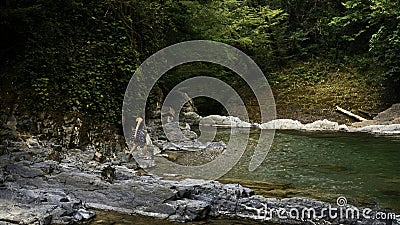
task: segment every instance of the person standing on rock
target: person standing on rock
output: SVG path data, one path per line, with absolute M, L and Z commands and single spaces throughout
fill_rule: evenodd
M 139 117 L 136 118 L 136 127 L 135 132 L 133 137 L 134 141 L 134 145 L 130 153 L 131 154 L 140 146 L 143 150 L 143 154 L 145 159 L 149 159 L 149 157 L 147 155 L 147 148 L 146 137 L 146 133 L 144 129 L 144 123 L 143 118 L 139 116 Z

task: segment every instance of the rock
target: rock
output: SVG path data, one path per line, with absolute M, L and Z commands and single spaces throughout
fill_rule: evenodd
M 245 122 L 239 119 L 238 117 L 230 116 L 211 115 L 209 116 L 201 118 L 203 119 L 199 122 L 204 125 L 215 126 L 230 127 L 234 127 L 249 128 L 252 126 L 251 123 Z M 209 122 L 212 121 L 212 123 Z
M 164 123 L 168 123 L 173 122 L 176 117 L 176 113 L 174 109 L 172 107 L 168 106 L 164 106 L 162 109 L 161 114 L 162 122 Z
M 190 130 L 185 130 L 187 129 L 183 130 L 182 131 L 183 135 L 190 140 L 194 140 L 198 138 L 197 134 L 194 132 Z
M 116 175 L 115 174 L 115 168 L 112 167 L 108 165 L 109 166 L 104 167 L 102 170 L 101 175 L 103 179 L 111 183 L 112 183 Z
M 199 141 L 195 140 L 196 141 L 189 141 L 179 142 L 175 143 L 169 142 L 164 145 L 163 146 L 163 151 L 167 150 L 178 151 L 199 151 L 208 148 L 217 148 L 224 149 L 226 148 L 226 144 L 222 142 L 211 142 L 203 143 Z
M 161 151 L 159 147 L 155 145 L 151 145 L 153 146 L 148 146 L 149 149 L 152 153 L 152 155 L 157 155 L 161 154 Z
M 209 162 L 214 160 L 216 158 L 221 154 L 222 154 L 226 147 L 225 143 L 221 142 L 209 142 L 205 144 L 204 143 L 204 148 L 198 149 L 178 149 L 186 152 L 167 151 L 168 158 L 178 164 L 188 166 L 195 166 L 202 165 Z
M 54 169 L 57 173 L 46 174 L 42 170 L 50 165 L 58 165 L 53 161 L 44 161 L 47 149 L 43 148 L 28 148 L 23 150 L 33 152 L 44 160 L 15 162 L 13 155 L 20 152 L 10 152 L 11 157 L 2 157 L 0 168 L 5 169 L 0 172 L 4 178 L 8 172 L 16 179 L 3 179 L 6 186 L 0 192 L 0 218 L 11 223 L 20 224 L 46 224 L 72 224 L 91 218 L 95 215 L 84 208 L 88 207 L 102 209 L 113 210 L 124 213 L 144 215 L 183 222 L 201 219 L 211 216 L 227 215 L 257 220 L 261 222 L 265 220 L 268 210 L 313 208 L 317 211 L 327 207 L 335 207 L 328 203 L 306 198 L 267 198 L 257 195 L 250 189 L 237 184 L 224 184 L 214 181 L 195 180 L 189 179 L 173 181 L 153 176 L 136 176 L 136 172 L 123 166 L 103 166 L 95 161 L 91 161 L 86 152 L 78 149 L 68 150 L 63 153 L 65 159 Z M 359 222 L 353 219 L 344 219 L 340 221 L 322 214 L 318 219 L 312 218 L 307 221 L 311 224 L 380 224 L 372 219 L 360 219 Z M 286 219 L 272 217 L 269 222 L 281 224 L 303 224 L 302 218 Z M 107 170 L 115 173 L 112 184 L 101 179 L 102 176 L 109 177 Z M 208 144 L 209 147 L 216 148 L 223 144 Z M 371 210 L 371 216 L 375 215 L 377 211 Z
M 144 215 L 183 222 L 201 219 L 211 216 L 227 215 L 256 220 L 264 222 L 268 210 L 314 208 L 318 210 L 335 205 L 307 198 L 267 198 L 257 195 L 250 189 L 237 184 L 222 184 L 218 182 L 186 179 L 182 180 L 167 180 L 154 176 L 138 176 L 139 173 L 146 174 L 144 168 L 154 166 L 154 160 L 144 160 L 138 157 L 139 170 L 135 166 L 136 162 L 132 159 L 127 158 L 123 151 L 115 152 L 114 164 L 111 163 L 105 148 L 112 148 L 112 145 L 105 146 L 103 150 L 99 150 L 100 143 L 85 150 L 77 149 L 69 149 L 63 152 L 61 147 L 56 147 L 48 142 L 34 138 L 38 144 L 30 144 L 31 148 L 27 147 L 24 142 L 12 142 L 6 145 L 7 155 L 0 156 L 0 218 L 11 223 L 22 224 L 74 224 L 91 218 L 95 215 L 86 209 L 87 207 L 112 210 L 125 213 Z M 182 151 L 191 158 L 196 160 L 200 157 L 211 158 L 225 150 L 226 146 L 224 142 L 199 142 L 190 131 L 190 127 L 177 123 L 169 125 L 172 131 L 180 131 L 185 138 L 178 139 L 184 141 L 172 142 L 157 140 L 152 143 L 163 149 L 171 150 L 178 154 Z M 348 219 L 339 220 L 330 218 L 322 214 L 320 218 L 307 220 L 308 224 L 380 224 L 372 219 L 362 219 L 358 220 Z M 346 127 L 329 121 L 317 121 L 310 124 L 308 129 L 340 130 L 346 130 Z M 398 125 L 363 128 L 363 132 L 396 132 L 400 130 Z M 301 224 L 306 222 L 299 219 L 285 219 L 274 217 L 269 222 L 281 224 Z M 235 127 L 242 122 L 232 117 L 216 117 L 220 124 L 236 123 Z M 297 125 L 291 121 L 275 121 L 266 126 L 286 128 L 288 124 Z M 50 150 L 59 152 L 61 159 L 61 163 L 46 159 Z M 95 157 L 100 158 L 105 156 L 105 165 L 91 159 Z M 190 135 L 193 135 L 193 140 L 189 140 Z M 173 179 L 179 179 L 178 175 Z M 377 212 L 373 210 L 372 215 Z M 349 206 L 353 209 L 357 207 Z
M 62 158 L 62 156 L 60 151 L 55 149 L 50 149 L 50 150 L 47 157 L 46 156 L 46 160 L 51 160 L 59 162 L 61 162 Z
M 190 125 L 188 123 L 184 122 L 180 122 L 179 124 L 179 128 L 182 130 L 186 130 L 190 131 L 191 129 Z
M 304 125 L 298 121 L 297 120 L 285 119 L 276 119 L 278 120 L 273 120 L 262 124 L 257 126 L 261 129 L 267 129 L 296 130 L 317 131 L 349 131 L 349 128 L 345 125 L 344 124 L 340 125 L 338 123 L 329 121 L 330 120 L 320 120 L 310 123 Z
M 173 207 L 175 210 L 175 214 L 171 215 L 169 218 L 170 220 L 175 221 L 183 222 L 196 220 L 203 219 L 207 217 L 209 213 L 211 208 L 209 203 L 203 201 L 187 199 L 183 199 L 185 200 L 177 200 L 169 203 L 169 205 Z
M 180 121 L 185 122 L 191 125 L 197 125 L 199 124 L 202 117 L 195 112 L 183 112 L 180 116 Z
M 77 220 L 77 221 L 86 220 L 93 218 L 95 215 L 95 213 L 93 212 L 88 211 L 84 209 L 79 209 L 75 215 L 73 216 L 78 219 Z
M 105 155 L 98 151 L 96 151 L 94 155 L 93 160 L 97 161 L 101 163 L 105 162 L 106 160 L 106 159 Z
M 139 167 L 139 168 L 144 169 L 151 168 L 155 166 L 156 166 L 155 161 L 153 157 L 153 156 L 150 158 L 144 158 L 140 155 L 139 155 L 136 153 L 134 153 L 135 160 L 137 163 Z
M 32 205 L 21 204 L 9 201 L 8 202 L 0 201 L 0 215 L 1 221 L 5 221 L 9 222 L 8 224 L 51 224 L 51 217 L 48 213 L 56 208 L 56 206 L 47 205 L 31 206 Z
M 338 126 L 338 130 L 341 131 L 346 131 L 346 132 L 350 131 L 347 125 L 343 124 L 342 124 Z
M 369 120 L 361 122 L 353 123 L 349 130 L 351 132 L 364 132 L 376 134 L 389 135 L 400 135 L 400 103 L 398 103 L 393 105 L 389 108 L 375 116 L 373 120 Z
M 5 184 L 4 184 L 6 180 L 5 174 L 4 173 L 3 168 L 0 168 L 0 190 L 4 188 L 5 186 Z
M 332 122 L 328 120 L 324 119 L 325 120 L 318 120 L 314 122 L 304 125 L 303 129 L 313 131 L 335 131 L 339 130 L 339 126 L 337 122 Z
M 38 148 L 42 145 L 40 145 L 38 140 L 36 138 L 32 137 L 28 139 L 27 138 L 26 142 L 29 148 Z
M 383 125 L 400 124 L 400 103 L 396 103 L 398 104 L 394 104 L 389 108 L 381 112 L 371 120 L 364 121 L 360 122 L 356 122 L 351 125 L 353 128 L 366 127 L 372 125 Z
M 169 141 L 174 142 L 180 142 L 189 140 L 189 138 L 188 138 L 184 135 L 179 127 L 179 123 L 177 122 L 169 122 L 171 123 L 166 123 L 162 126 L 167 137 Z
M 400 124 L 393 124 L 389 125 L 371 125 L 363 127 L 357 128 L 350 128 L 350 132 L 366 132 L 371 133 L 378 134 L 395 135 L 400 134 Z
M 262 129 L 273 129 L 292 130 L 300 130 L 304 128 L 304 125 L 298 121 L 297 120 L 285 119 L 276 119 L 278 120 L 273 120 L 266 123 L 264 123 L 259 126 L 261 130 Z
M 19 176 L 23 178 L 33 178 L 37 177 L 44 176 L 44 174 L 42 170 L 34 168 L 32 168 L 27 164 L 28 163 L 23 161 L 21 162 L 15 163 L 6 165 L 5 169 L 7 172 L 15 177 L 15 176 Z
M 373 119 L 373 120 L 382 122 L 386 122 L 387 124 L 391 124 L 391 121 L 396 119 L 399 118 L 400 118 L 400 103 L 396 103 L 398 104 L 394 104 L 389 108 L 381 112 L 376 116 Z

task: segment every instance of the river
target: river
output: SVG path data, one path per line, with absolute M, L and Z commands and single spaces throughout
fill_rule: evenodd
M 369 134 L 333 132 L 328 133 L 292 131 L 280 131 L 276 132 L 272 146 L 264 162 L 254 172 L 249 172 L 247 168 L 252 153 L 251 149 L 256 145 L 260 132 L 254 129 L 250 134 L 249 147 L 237 165 L 218 181 L 225 183 L 238 183 L 251 188 L 258 194 L 270 197 L 308 197 L 318 199 L 332 203 L 336 203 L 336 199 L 341 196 L 345 197 L 349 204 L 373 208 L 387 209 L 398 214 L 400 213 L 400 137 L 386 136 L 377 136 Z M 98 217 L 90 224 L 180 224 L 142 216 L 130 216 L 113 212 L 97 211 Z M 222 218 L 190 223 L 191 224 L 257 224 L 257 222 Z M 229 141 L 230 129 L 218 129 L 216 140 Z
M 241 183 L 250 185 L 264 195 L 276 197 L 284 197 L 299 196 L 315 198 L 334 203 L 339 196 L 346 197 L 350 204 L 391 209 L 395 212 L 400 213 L 400 137 L 376 136 L 369 134 L 333 132 L 335 133 L 327 133 L 292 131 L 280 131 L 275 134 L 274 141 L 267 157 L 258 169 L 252 172 L 247 170 L 249 160 L 251 155 L 247 150 L 240 162 L 227 174 L 221 179 L 223 182 L 235 180 Z M 258 131 L 253 131 L 250 136 L 250 145 L 255 145 L 258 138 Z M 229 130 L 221 131 L 219 136 L 222 140 L 227 138 Z M 277 185 L 277 190 L 271 190 L 267 187 L 270 182 Z

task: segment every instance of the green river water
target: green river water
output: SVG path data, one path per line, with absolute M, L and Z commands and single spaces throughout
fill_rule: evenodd
M 346 197 L 349 204 L 365 207 L 387 209 L 398 214 L 400 213 L 400 136 L 377 136 L 369 134 L 351 133 L 332 133 L 289 131 L 278 131 L 275 136 L 272 146 L 264 162 L 253 172 L 248 171 L 248 164 L 252 151 L 246 151 L 240 161 L 234 168 L 219 180 L 224 183 L 238 183 L 251 188 L 257 193 L 269 197 L 310 197 L 336 204 L 336 199 L 340 196 Z M 166 221 L 160 222 L 159 220 L 140 216 L 129 216 L 116 213 L 98 211 L 99 216 L 91 224 L 178 224 Z M 258 224 L 250 221 L 223 219 L 198 222 L 194 224 Z M 230 129 L 218 129 L 216 140 L 229 141 Z M 259 131 L 251 131 L 249 144 L 250 148 L 256 144 L 259 136 Z
M 251 154 L 245 153 L 241 161 L 222 179 L 239 179 L 239 183 L 249 184 L 259 190 L 261 194 L 279 197 L 301 196 L 315 198 L 334 203 L 339 196 L 345 196 L 350 204 L 383 208 L 387 208 L 400 214 L 400 137 L 386 136 L 375 136 L 370 134 L 350 133 L 324 133 L 289 131 L 287 132 L 277 132 L 270 150 L 262 165 L 252 172 L 247 171 L 248 162 Z M 263 184 L 266 181 L 279 186 L 274 190 L 263 190 Z M 250 144 L 258 139 L 258 133 L 253 131 L 250 137 Z M 257 181 L 260 181 L 258 186 Z

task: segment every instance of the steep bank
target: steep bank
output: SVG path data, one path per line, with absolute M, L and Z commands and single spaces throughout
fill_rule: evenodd
M 301 62 L 291 65 L 271 74 L 266 74 L 275 98 L 277 113 L 277 118 L 292 119 L 297 120 L 303 123 L 309 123 L 319 120 L 327 119 L 334 122 L 349 124 L 355 121 L 335 111 L 335 106 L 340 106 L 357 114 L 361 110 L 373 113 L 379 112 L 389 107 L 392 102 L 388 102 L 385 87 L 383 84 L 383 72 L 372 66 L 364 69 L 359 65 L 350 64 L 346 65 L 332 63 L 327 60 L 315 60 L 307 62 Z M 248 89 L 242 89 L 241 92 L 245 96 L 245 102 L 250 113 L 250 117 L 257 122 L 257 103 L 252 96 L 248 95 Z

